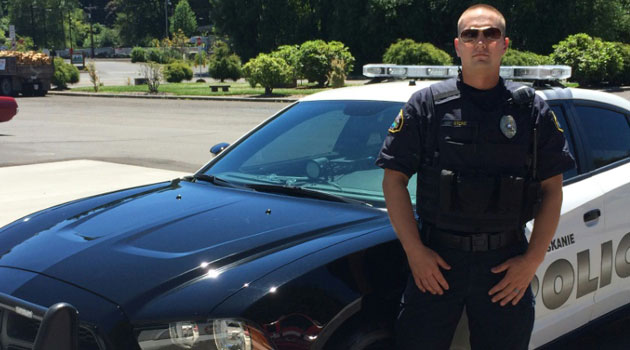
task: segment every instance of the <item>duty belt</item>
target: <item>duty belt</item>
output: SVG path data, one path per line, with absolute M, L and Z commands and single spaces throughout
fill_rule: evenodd
M 463 235 L 455 234 L 429 226 L 423 230 L 423 238 L 428 244 L 443 247 L 462 250 L 468 252 L 481 252 L 490 251 L 510 246 L 520 242 L 524 241 L 523 230 L 517 230 L 489 233 L 478 233 Z

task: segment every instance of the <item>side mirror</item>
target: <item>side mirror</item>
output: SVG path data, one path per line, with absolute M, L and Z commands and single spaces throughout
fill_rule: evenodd
M 230 145 L 231 144 L 223 142 L 213 146 L 210 150 L 211 153 L 215 156 L 222 152 L 222 151 Z

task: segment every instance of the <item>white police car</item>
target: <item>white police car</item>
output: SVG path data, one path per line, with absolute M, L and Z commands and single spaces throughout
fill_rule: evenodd
M 556 81 L 570 77 L 570 66 L 540 66 L 536 67 L 500 67 L 503 78 L 533 81 L 539 95 L 547 102 L 556 115 L 577 163 L 577 168 L 564 173 L 564 197 L 560 222 L 547 254 L 531 284 L 536 300 L 536 320 L 530 347 L 537 347 L 548 343 L 612 312 L 630 303 L 630 101 L 608 93 L 582 89 L 561 87 Z M 375 65 L 364 65 L 364 75 L 379 78 L 406 76 L 426 78 L 457 75 L 457 67 Z M 461 324 L 453 347 L 466 347 L 465 327 Z M 381 86 L 387 97 L 404 92 Z M 427 86 L 430 82 L 417 82 L 415 87 L 407 87 L 412 91 Z

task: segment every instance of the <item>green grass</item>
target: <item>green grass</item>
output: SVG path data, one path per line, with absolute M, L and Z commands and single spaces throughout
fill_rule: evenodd
M 237 83 L 229 82 L 223 83 L 208 82 L 204 83 L 164 83 L 159 86 L 159 93 L 163 93 L 175 95 L 204 96 L 226 96 L 235 95 L 258 96 L 264 95 L 264 88 L 260 87 L 252 88 L 246 83 Z M 297 88 L 275 88 L 272 93 L 274 97 L 297 96 L 307 95 L 324 90 L 327 88 L 318 88 L 313 85 L 304 85 Z M 100 86 L 99 93 L 148 93 L 148 87 L 145 85 L 124 85 L 122 86 Z M 219 91 L 217 92 L 212 92 L 208 85 L 231 85 L 228 92 Z M 93 92 L 93 87 L 79 87 L 77 88 L 72 88 L 72 91 Z

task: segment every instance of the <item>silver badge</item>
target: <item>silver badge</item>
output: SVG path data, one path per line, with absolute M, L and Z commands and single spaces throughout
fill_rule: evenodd
M 501 131 L 507 138 L 511 139 L 516 135 L 517 131 L 517 127 L 515 119 L 510 115 L 505 115 L 501 118 L 500 123 L 500 127 Z

